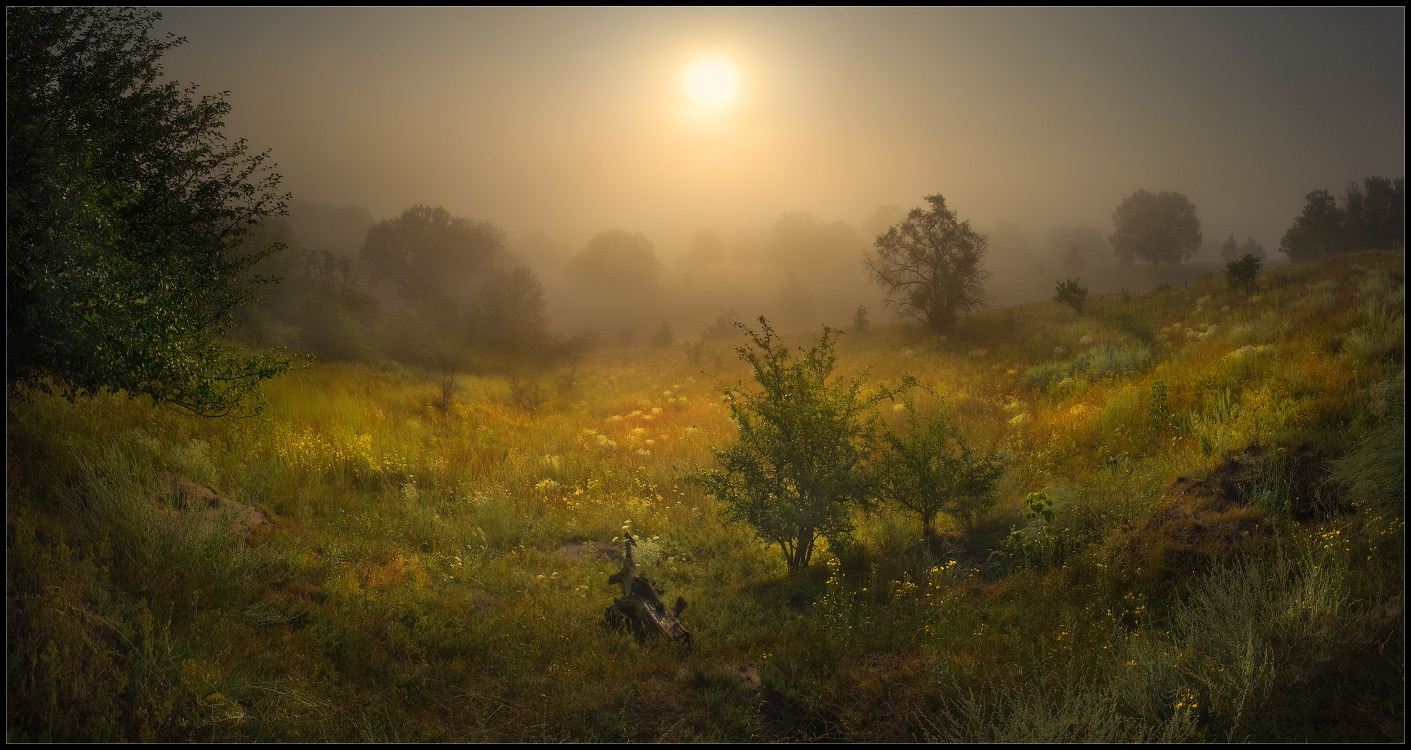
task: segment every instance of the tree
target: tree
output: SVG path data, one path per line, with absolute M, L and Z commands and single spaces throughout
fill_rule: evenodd
M 579 282 L 599 290 L 616 290 L 639 294 L 658 285 L 661 265 L 654 251 L 653 243 L 643 233 L 632 233 L 622 230 L 609 230 L 600 233 L 591 239 L 584 250 L 569 260 L 569 272 Z
M 1405 178 L 1368 177 L 1364 179 L 1362 189 L 1350 183 L 1348 189 L 1348 211 L 1351 223 L 1356 229 L 1357 249 L 1400 249 L 1405 247 Z M 1355 211 L 1352 206 L 1354 198 L 1359 205 Z
M 508 270 L 494 270 L 485 274 L 469 307 L 467 326 L 471 346 L 517 357 L 531 357 L 547 353 L 551 342 L 543 288 L 535 274 L 525 265 Z
M 1064 269 L 1075 275 L 1079 274 L 1084 270 L 1085 262 L 1083 255 L 1077 243 L 1071 243 L 1065 254 L 1064 261 Z
M 658 327 L 651 337 L 651 343 L 653 347 L 660 348 L 664 348 L 671 345 L 674 340 L 674 334 L 668 322 L 664 320 L 659 328 Z
M 1356 183 L 1349 183 L 1344 198 L 1344 207 L 1339 208 L 1333 196 L 1324 189 L 1309 193 L 1302 213 L 1282 238 L 1279 249 L 1296 263 L 1328 255 L 1370 249 L 1397 249 L 1405 246 L 1404 227 L 1405 199 L 1404 178 L 1367 177 L 1360 188 Z
M 1326 189 L 1307 193 L 1304 210 L 1281 240 L 1280 249 L 1294 262 L 1304 261 L 1338 252 L 1343 230 L 1344 216 L 1332 195 Z
M 452 215 L 444 208 L 416 204 L 396 218 L 378 222 L 369 230 L 359 258 L 371 278 L 390 282 L 407 300 L 447 302 L 457 307 L 467 304 L 477 284 L 503 253 L 504 232 L 487 222 L 479 222 Z
M 1090 292 L 1081 285 L 1077 279 L 1068 279 L 1057 284 L 1054 301 L 1072 307 L 1080 317 Z
M 935 332 L 944 333 L 952 327 L 958 314 L 981 306 L 984 302 L 984 284 L 990 275 L 980 267 L 987 248 L 987 237 L 974 231 L 968 221 L 962 222 L 946 206 L 944 196 L 937 194 L 925 197 L 931 209 L 912 208 L 904 221 L 876 238 L 873 251 L 867 254 L 863 264 L 870 276 L 888 294 L 885 304 L 901 316 L 916 319 Z
M 780 547 L 791 573 L 808 565 L 819 537 L 836 540 L 851 529 L 850 508 L 868 499 L 872 486 L 865 464 L 875 404 L 897 391 L 884 388 L 864 396 L 861 379 L 834 379 L 836 330 L 825 327 L 817 344 L 796 359 L 761 315 L 759 332 L 739 324 L 751 342 L 736 349 L 741 359 L 751 367 L 759 390 L 747 391 L 740 385 L 720 389 L 739 431 L 739 440 L 727 449 L 714 451 L 720 468 L 693 475 L 692 480 L 728 506 L 727 517 L 750 524 L 762 540 Z
M 879 487 L 883 497 L 917 514 L 923 525 L 923 538 L 928 541 L 935 537 L 935 518 L 940 513 L 949 514 L 968 530 L 973 530 L 995 504 L 994 488 L 1003 472 L 1004 462 L 999 454 L 973 451 L 965 442 L 940 404 L 924 418 L 920 416 L 914 403 L 908 400 L 904 405 L 908 415 L 907 429 L 901 432 L 889 429 L 883 433 L 884 450 L 877 466 Z
M 859 304 L 855 309 L 853 319 L 853 329 L 855 333 L 860 334 L 865 333 L 870 324 L 868 313 L 870 309 L 865 305 Z
M 1220 253 L 1222 258 L 1228 261 L 1234 261 L 1240 257 L 1239 246 L 1233 234 L 1231 234 L 1226 241 L 1222 244 Z
M 1111 264 L 1111 251 L 1106 237 L 1095 227 L 1087 225 L 1073 226 L 1069 224 L 1052 228 L 1047 235 L 1046 246 L 1047 262 L 1062 266 L 1069 274 L 1078 275 L 1085 270 Z
M 1201 226 L 1194 207 L 1186 196 L 1177 192 L 1165 191 L 1153 194 L 1145 190 L 1138 190 L 1117 206 L 1112 218 L 1115 230 L 1110 240 L 1117 258 L 1125 264 L 1138 260 L 1152 263 L 1154 269 L 1162 262 L 1176 264 L 1194 255 L 1200 248 L 1202 241 Z
M 1234 289 L 1241 289 L 1247 294 L 1254 290 L 1261 263 L 1259 258 L 1253 255 L 1247 254 L 1238 259 L 1232 261 L 1226 265 L 1226 275 L 1229 288 Z
M 235 412 L 260 383 L 287 368 L 287 361 L 274 354 L 247 355 L 223 343 L 222 336 L 234 321 L 234 311 L 269 280 L 250 270 L 281 246 L 272 243 L 247 252 L 241 240 L 267 217 L 284 213 L 288 193 L 280 194 L 268 152 L 251 154 L 245 141 L 228 142 L 222 131 L 230 106 L 224 94 L 197 96 L 195 87 L 162 80 L 160 57 L 185 39 L 149 36 L 161 14 L 142 9 L 30 7 L 6 9 L 7 333 L 7 391 L 13 398 L 27 389 L 58 392 L 71 399 L 110 389 L 214 416 Z
M 1261 259 L 1267 256 L 1263 245 L 1251 236 L 1247 236 L 1246 241 L 1241 245 L 1238 257 L 1242 257 L 1248 255 Z

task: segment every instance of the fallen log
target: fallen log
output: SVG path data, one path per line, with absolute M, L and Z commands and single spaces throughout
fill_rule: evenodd
M 608 577 L 608 583 L 620 585 L 624 596 L 615 599 L 605 612 L 605 620 L 610 627 L 631 630 L 639 641 L 660 635 L 670 640 L 689 643 L 691 636 L 678 619 L 687 606 L 686 600 L 678 596 L 673 607 L 668 608 L 660 596 L 664 593 L 639 571 L 632 555 L 632 547 L 636 544 L 629 532 L 625 540 L 626 551 L 622 570 Z

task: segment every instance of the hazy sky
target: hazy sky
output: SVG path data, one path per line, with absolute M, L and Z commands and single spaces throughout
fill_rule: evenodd
M 1113 207 L 1136 189 L 1182 191 L 1194 202 L 1207 235 L 1254 234 L 1272 251 L 1311 191 L 1371 175 L 1405 175 L 1405 9 L 443 9 L 186 9 L 165 9 L 160 28 L 189 40 L 164 58 L 168 76 L 232 94 L 228 131 L 272 152 L 289 190 L 305 201 L 366 206 L 379 219 L 426 202 L 515 232 L 544 231 L 576 246 L 604 228 L 644 231 L 668 249 L 699 228 L 758 228 L 794 208 L 856 224 L 880 204 L 920 205 L 922 196 L 940 191 L 959 215 L 984 229 L 1009 219 L 1041 239 L 1053 224 L 1092 223 L 1108 234 Z M 709 110 L 690 99 L 681 83 L 690 64 L 704 58 L 726 58 L 738 73 L 737 97 L 723 109 Z

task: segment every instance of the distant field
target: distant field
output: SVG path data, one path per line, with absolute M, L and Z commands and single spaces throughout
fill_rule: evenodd
M 781 556 L 684 479 L 736 437 L 716 387 L 748 376 L 726 343 L 690 362 L 679 348 L 604 351 L 538 378 L 540 405 L 497 377 L 464 376 L 450 409 L 438 411 L 439 383 L 421 372 L 356 365 L 314 365 L 271 382 L 264 418 L 206 421 L 115 396 L 69 403 L 53 396 L 7 404 L 7 741 L 1402 741 L 1405 731 L 1404 253 L 1366 253 L 1265 271 L 1251 296 L 1227 289 L 1220 269 L 1183 266 L 1160 292 L 1139 265 L 1090 282 L 1094 295 L 1082 317 L 1052 301 L 985 310 L 939 340 L 894 326 L 841 337 L 839 369 L 890 385 L 909 375 L 940 395 L 969 440 L 1007 453 L 999 507 L 970 534 L 945 521 L 941 548 L 921 544 L 921 522 L 896 508 L 860 514 L 852 543 L 821 550 L 809 571 L 789 577 Z M 692 646 L 641 645 L 601 624 L 617 565 L 592 542 L 616 550 L 626 529 L 642 540 L 635 559 L 671 598 L 684 596 Z M 1025 512 L 1024 498 L 1041 491 L 1053 502 L 1053 521 Z M 1048 280 L 1011 284 L 1010 298 L 1052 296 Z M 234 502 L 210 511 L 196 484 Z M 817 330 L 790 338 L 808 346 Z

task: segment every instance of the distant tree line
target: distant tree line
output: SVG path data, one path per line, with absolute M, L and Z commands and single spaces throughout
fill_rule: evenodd
M 533 270 L 515 263 L 504 247 L 504 233 L 491 224 L 452 215 L 445 208 L 415 205 L 393 219 L 373 223 L 357 257 L 302 246 L 291 234 L 287 221 L 268 222 L 251 239 L 251 243 L 281 242 L 287 250 L 265 258 L 255 272 L 283 280 L 264 301 L 268 304 L 247 306 L 241 310 L 242 331 L 258 346 L 282 345 L 330 361 L 386 359 L 429 368 L 447 374 L 471 370 L 504 370 L 542 364 L 580 352 L 584 342 L 559 339 L 550 334 L 543 288 Z
M 1367 177 L 1360 186 L 1349 182 L 1341 207 L 1329 190 L 1317 190 L 1308 194 L 1303 212 L 1285 234 L 1279 249 L 1296 263 L 1324 256 L 1373 249 L 1405 249 L 1405 193 L 1404 178 Z

